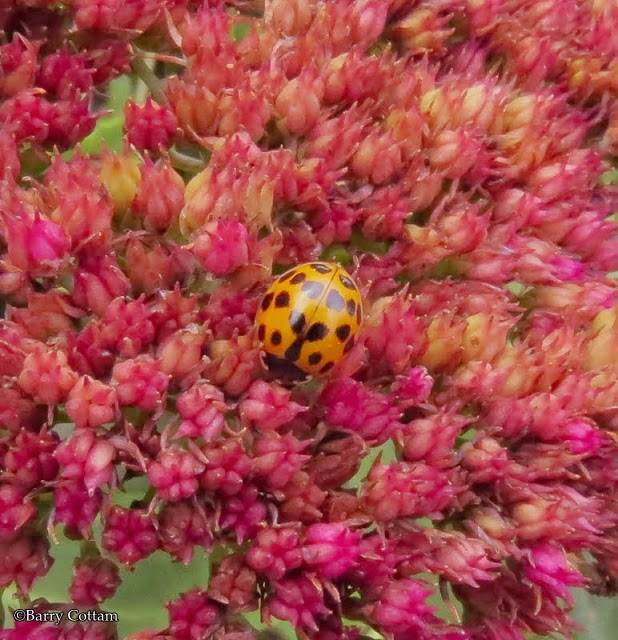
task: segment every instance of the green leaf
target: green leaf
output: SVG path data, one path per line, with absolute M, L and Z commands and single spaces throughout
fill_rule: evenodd
M 250 34 L 251 30 L 251 23 L 239 22 L 232 26 L 230 33 L 231 39 L 236 42 L 240 42 Z
M 91 134 L 84 139 L 81 144 L 81 149 L 88 154 L 97 154 L 106 146 L 116 152 L 121 151 L 123 143 L 123 135 L 124 115 L 121 113 L 115 113 L 110 115 L 100 118 Z
M 461 266 L 457 258 L 447 257 L 434 266 L 430 273 L 431 278 L 440 280 L 450 277 L 456 277 L 460 275 L 461 271 Z
M 347 249 L 343 245 L 335 244 L 326 248 L 320 255 L 320 259 L 328 261 L 333 261 L 345 266 L 352 263 L 352 257 Z
M 274 618 L 268 625 L 261 622 L 259 610 L 244 615 L 244 617 L 252 628 L 258 631 L 268 631 L 272 633 L 275 638 L 283 640 L 296 640 L 297 637 L 292 626 L 288 623 Z
M 123 75 L 110 82 L 108 86 L 108 108 L 113 111 L 116 112 L 122 111 L 126 102 L 131 96 L 134 90 L 134 79 L 128 75 Z
M 350 244 L 356 248 L 368 253 L 372 253 L 376 255 L 382 255 L 386 254 L 390 246 L 390 243 L 385 241 L 379 241 L 367 238 L 356 228 L 351 235 Z
M 381 446 L 371 448 L 362 461 L 358 471 L 345 485 L 345 488 L 358 488 L 361 482 L 365 479 L 376 459 L 381 455 L 383 463 L 393 462 L 396 458 L 395 444 L 393 440 L 389 440 Z
M 618 184 L 618 169 L 614 169 L 605 172 L 601 175 L 600 179 L 600 183 L 604 186 L 608 186 L 614 184 Z

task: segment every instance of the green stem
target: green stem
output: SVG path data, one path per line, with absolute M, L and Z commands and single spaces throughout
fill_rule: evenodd
M 168 153 L 173 166 L 182 171 L 193 174 L 198 172 L 205 168 L 205 163 L 200 159 L 183 153 L 173 148 L 171 148 Z
M 161 81 L 155 74 L 148 64 L 144 53 L 136 48 L 134 48 L 136 54 L 133 58 L 131 65 L 133 71 L 147 87 L 154 99 L 161 104 L 167 103 L 167 98 L 163 89 L 163 85 Z

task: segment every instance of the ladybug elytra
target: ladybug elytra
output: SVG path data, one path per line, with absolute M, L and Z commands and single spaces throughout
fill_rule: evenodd
M 310 262 L 292 268 L 276 279 L 262 299 L 256 318 L 259 338 L 267 355 L 295 366 L 304 373 L 316 376 L 327 373 L 353 346 L 354 337 L 362 321 L 363 310 L 360 292 L 350 275 L 338 264 L 325 262 Z

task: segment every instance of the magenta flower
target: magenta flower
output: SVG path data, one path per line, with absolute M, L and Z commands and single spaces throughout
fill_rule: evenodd
M 518 640 L 575 635 L 572 588 L 608 593 L 618 580 L 618 285 L 618 192 L 614 167 L 618 150 L 618 10 L 611 1 L 504 2 L 500 0 L 235 0 L 204 2 L 189 0 L 14 0 L 0 5 L 0 188 L 0 432 L 0 583 L 38 610 L 104 606 L 128 571 L 153 554 L 184 564 L 192 576 L 195 556 L 208 553 L 212 570 L 189 591 L 172 597 L 166 628 L 137 630 L 127 640 L 257 640 L 248 620 L 280 618 L 301 638 L 327 640 Z M 363 311 L 355 341 L 330 370 L 304 379 L 265 355 L 254 317 L 274 281 L 283 292 L 268 319 L 280 331 L 282 351 L 301 342 L 322 353 L 347 332 L 345 317 Z M 1 640 L 113 640 L 126 629 L 97 621 L 63 626 L 28 621 L 0 633 Z M 82 545 L 62 602 L 39 602 L 32 587 L 51 567 L 50 545 L 67 537 Z M 330 329 L 321 339 L 292 321 L 299 310 Z M 344 266 L 360 291 L 362 310 L 344 294 L 352 285 L 336 265 Z M 117 90 L 129 79 L 132 93 L 119 114 Z M 438 586 L 447 606 L 434 608 L 430 584 Z
M 558 546 L 547 543 L 543 543 L 532 548 L 524 570 L 526 578 L 532 583 L 537 585 L 551 597 L 564 599 L 570 604 L 574 603 L 570 587 L 581 587 L 586 584 L 586 580 L 582 574 L 569 565 L 565 552 Z
M 14 265 L 33 274 L 50 275 L 56 272 L 67 255 L 70 247 L 70 242 L 63 230 L 59 225 L 52 221 L 37 215 L 31 221 L 26 218 L 10 217 L 5 220 L 9 256 Z
M 359 544 L 361 535 L 340 524 L 331 524 L 321 523 L 312 525 L 308 529 L 302 551 L 302 556 L 305 563 L 322 577 L 329 579 L 338 578 L 345 574 L 356 564 L 360 551 Z

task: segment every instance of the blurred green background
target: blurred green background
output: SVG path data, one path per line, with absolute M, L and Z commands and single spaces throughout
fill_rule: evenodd
M 208 584 L 209 564 L 203 553 L 198 552 L 191 565 L 187 567 L 171 561 L 165 553 L 157 552 L 137 565 L 134 571 L 122 570 L 122 584 L 115 597 L 105 603 L 105 609 L 119 614 L 119 638 L 146 629 L 160 629 L 165 627 L 167 622 L 166 602 L 195 587 L 204 587 Z M 93 133 L 82 142 L 82 150 L 87 153 L 97 153 L 105 146 L 118 152 L 122 146 L 123 105 L 130 96 L 139 101 L 144 100 L 148 92 L 144 84 L 132 77 L 124 76 L 111 83 L 107 108 L 111 112 L 100 119 Z M 583 628 L 577 640 L 618 640 L 618 598 L 608 599 L 593 597 L 577 589 L 575 617 Z M 80 553 L 79 543 L 68 540 L 60 535 L 58 544 L 53 546 L 51 552 L 56 561 L 49 574 L 35 585 L 31 598 L 45 598 L 51 602 L 67 601 L 73 561 Z M 144 496 L 144 487 L 135 484 L 125 492 L 114 497 L 115 502 L 127 506 L 134 500 Z M 374 449 L 369 453 L 356 477 L 349 484 L 354 486 L 364 477 L 381 449 Z M 6 615 L 6 625 L 13 626 L 8 609 L 18 605 L 13 592 L 9 590 L 1 596 Z M 268 627 L 278 631 L 280 637 L 293 640 L 297 637 L 286 623 L 278 623 Z M 618 170 L 606 173 L 604 179 L 610 182 L 618 182 Z M 249 615 L 248 619 L 255 628 L 264 628 L 257 615 Z M 385 459 L 391 458 L 394 452 L 388 443 L 382 448 Z M 95 529 L 95 538 L 99 539 L 100 531 Z

